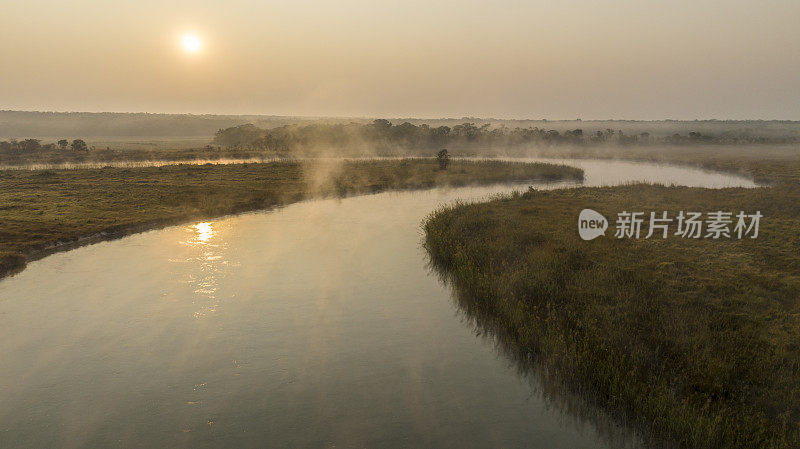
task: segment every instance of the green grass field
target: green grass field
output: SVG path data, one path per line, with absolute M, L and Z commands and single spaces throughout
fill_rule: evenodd
M 440 170 L 435 160 L 407 159 L 409 160 L 288 162 L 264 164 L 206 165 L 174 165 L 161 167 L 0 171 L 0 275 L 21 269 L 27 261 L 55 250 L 184 221 L 273 207 L 314 197 L 375 192 L 390 189 L 410 189 L 476 183 L 492 183 L 515 180 L 581 180 L 583 171 L 569 167 L 541 164 L 454 161 L 447 170 Z
M 424 223 L 426 247 L 434 267 L 455 286 L 461 308 L 502 339 L 543 366 L 571 388 L 655 437 L 665 437 L 683 447 L 714 448 L 800 448 L 800 206 L 800 161 L 738 161 L 721 158 L 706 165 L 775 179 L 777 185 L 769 188 L 716 190 L 646 185 L 527 192 L 481 204 L 455 205 L 436 212 Z M 764 216 L 757 239 L 614 239 L 615 214 L 624 210 L 668 211 L 673 218 L 678 211 L 760 211 Z M 579 239 L 577 217 L 582 208 L 596 209 L 610 220 L 608 235 L 589 242 Z

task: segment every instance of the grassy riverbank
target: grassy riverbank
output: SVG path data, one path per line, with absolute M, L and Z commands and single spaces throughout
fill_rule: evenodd
M 486 321 L 509 342 L 553 371 L 570 387 L 586 393 L 588 398 L 658 435 L 666 437 L 685 447 L 787 448 L 800 446 L 800 268 L 800 184 L 796 179 L 800 162 L 751 162 L 737 168 L 750 173 L 767 175 L 782 182 L 771 188 L 716 190 L 642 185 L 601 188 L 582 188 L 542 192 L 533 191 L 481 204 L 458 205 L 435 212 L 424 224 L 427 248 L 434 266 L 455 284 L 461 306 Z M 664 240 L 613 239 L 616 214 L 622 211 L 668 211 L 673 218 L 678 211 L 760 211 L 764 215 L 758 239 L 689 240 L 674 236 Z M 593 208 L 610 219 L 608 236 L 582 242 L 577 233 L 577 216 L 583 208 Z M 732 160 L 722 160 L 720 167 L 737 166 Z
M 10 170 L 0 172 L 0 275 L 23 268 L 27 260 L 43 255 L 55 248 L 68 247 L 72 244 L 122 236 L 130 233 L 185 221 L 278 206 L 311 197 L 357 194 L 392 189 L 409 189 L 535 179 L 550 180 L 582 180 L 582 172 L 575 168 L 544 164 L 454 161 L 447 170 L 439 170 L 435 160 L 408 159 L 384 161 L 355 161 L 222 165 L 182 165 L 157 167 L 51 170 Z

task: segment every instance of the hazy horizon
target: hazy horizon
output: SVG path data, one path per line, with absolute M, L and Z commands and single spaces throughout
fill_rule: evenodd
M 463 118 L 582 120 L 799 120 L 800 112 L 800 2 L 783 0 L 760 4 L 743 1 L 658 2 L 610 1 L 572 1 L 555 4 L 506 0 L 495 2 L 336 2 L 305 1 L 274 4 L 233 0 L 220 7 L 218 2 L 184 0 L 165 4 L 151 0 L 106 2 L 87 0 L 65 3 L 35 0 L 0 5 L 0 51 L 11 70 L 0 71 L 0 109 L 37 111 L 130 112 L 317 117 Z
M 527 122 L 534 121 L 557 122 L 666 122 L 691 122 L 695 121 L 702 122 L 715 121 L 724 122 L 728 121 L 733 122 L 800 122 L 800 118 L 795 119 L 787 118 L 760 118 L 756 117 L 744 118 L 733 118 L 701 117 L 689 119 L 682 119 L 669 117 L 645 119 L 639 118 L 585 118 L 517 117 L 509 117 L 466 115 L 458 116 L 454 115 L 437 117 L 427 116 L 415 116 L 341 115 L 308 115 L 286 114 L 248 113 L 187 112 L 170 112 L 137 110 L 123 111 L 101 110 L 65 110 L 23 109 L 0 109 L 0 112 L 49 114 L 131 114 L 192 116 L 249 117 L 280 118 L 292 118 L 313 120 L 317 119 L 356 120 L 360 121 L 377 119 L 396 120 L 433 121 L 457 121 L 468 120 L 510 122 Z

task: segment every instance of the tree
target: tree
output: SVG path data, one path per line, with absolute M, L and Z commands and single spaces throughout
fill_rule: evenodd
M 234 148 L 252 148 L 257 141 L 265 134 L 265 131 L 252 124 L 241 125 L 219 130 L 215 133 L 213 143 L 222 146 Z
M 57 142 L 57 143 L 60 149 L 62 150 L 66 150 L 69 144 L 68 140 L 64 139 L 62 139 Z
M 448 166 L 450 161 L 450 157 L 448 153 L 447 149 L 441 149 L 437 154 L 437 159 L 439 166 L 441 170 L 446 170 Z
M 462 123 L 464 124 L 457 125 L 453 127 L 452 132 L 456 136 L 465 138 L 469 141 L 475 140 L 478 136 L 480 132 L 480 128 L 476 127 L 474 123 Z
M 25 152 L 33 152 L 37 151 L 41 149 L 41 141 L 37 139 L 26 139 L 19 143 L 21 149 Z
M 390 131 L 393 125 L 390 121 L 383 119 L 377 119 L 373 121 L 372 126 L 377 130 L 383 133 Z
M 71 146 L 72 150 L 77 151 L 87 151 L 88 147 L 85 141 L 81 139 L 76 139 L 72 141 Z

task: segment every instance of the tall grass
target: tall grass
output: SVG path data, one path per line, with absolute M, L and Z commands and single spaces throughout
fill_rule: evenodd
M 279 206 L 311 197 L 339 196 L 388 190 L 540 179 L 582 179 L 582 172 L 575 168 L 543 164 L 455 161 L 448 170 L 439 170 L 436 160 L 428 159 L 401 160 L 284 162 L 266 164 L 200 165 L 87 169 L 19 170 L 0 171 L 0 276 L 24 268 L 25 261 L 55 250 L 180 222 Z
M 714 190 L 642 185 L 526 193 L 481 204 L 459 204 L 436 211 L 424 222 L 425 244 L 433 266 L 455 286 L 462 308 L 472 315 L 480 314 L 514 346 L 558 374 L 566 386 L 582 392 L 615 415 L 682 447 L 715 448 L 792 448 L 800 446 L 800 283 L 797 270 L 800 265 L 800 186 L 789 181 L 774 188 Z M 673 217 L 678 210 L 763 212 L 764 216 L 758 240 L 621 240 L 605 237 L 586 242 L 577 237 L 577 216 L 587 206 L 613 218 L 620 210 L 669 211 Z

